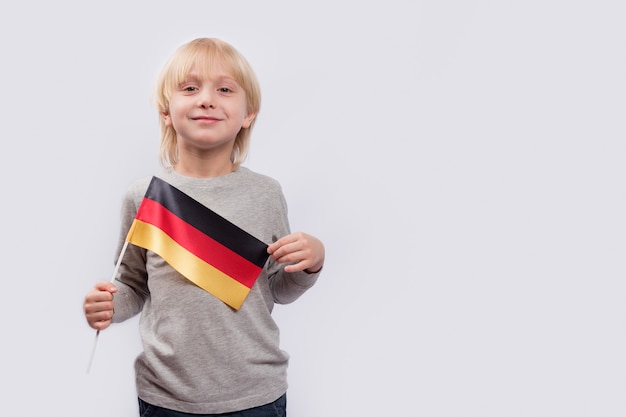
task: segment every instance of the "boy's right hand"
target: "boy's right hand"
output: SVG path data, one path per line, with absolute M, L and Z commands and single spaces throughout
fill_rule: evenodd
M 101 281 L 97 283 L 91 291 L 85 296 L 84 305 L 83 304 L 85 316 L 89 326 L 97 330 L 101 330 L 105 329 L 111 324 L 111 320 L 113 316 L 114 310 L 113 294 L 119 290 L 110 282 Z

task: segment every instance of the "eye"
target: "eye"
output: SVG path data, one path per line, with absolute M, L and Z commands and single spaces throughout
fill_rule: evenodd
M 227 87 L 222 87 L 218 89 L 219 92 L 224 93 L 230 93 L 234 91 Z
M 193 86 L 184 86 L 182 89 L 182 91 L 189 92 L 197 91 L 198 89 L 197 87 Z

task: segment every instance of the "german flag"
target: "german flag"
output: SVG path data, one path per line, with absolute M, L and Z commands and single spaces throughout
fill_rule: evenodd
M 268 258 L 267 245 L 173 186 L 159 178 L 153 177 L 126 238 L 128 242 L 156 253 L 175 269 L 192 282 L 218 298 L 236 310 L 240 308 L 254 283 L 260 274 Z

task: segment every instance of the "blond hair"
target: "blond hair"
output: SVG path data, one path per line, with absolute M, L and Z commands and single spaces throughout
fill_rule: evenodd
M 172 166 L 178 163 L 177 134 L 172 125 L 167 126 L 162 116 L 169 113 L 169 104 L 172 93 L 187 77 L 192 67 L 200 71 L 211 71 L 217 62 L 230 75 L 245 92 L 248 114 L 258 114 L 261 102 L 260 86 L 257 77 L 249 63 L 242 54 L 231 45 L 226 42 L 216 38 L 197 38 L 179 47 L 166 63 L 157 80 L 154 97 L 155 104 L 159 113 L 161 140 L 159 156 L 161 164 L 165 167 Z M 231 157 L 235 169 L 246 159 L 250 144 L 250 137 L 256 118 L 254 118 L 248 128 L 243 128 L 237 133 Z

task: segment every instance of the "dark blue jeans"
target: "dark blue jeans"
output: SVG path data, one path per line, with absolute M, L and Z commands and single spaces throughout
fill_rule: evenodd
M 284 394 L 272 403 L 249 409 L 235 412 L 220 414 L 192 414 L 180 412 L 163 408 L 149 404 L 139 398 L 139 411 L 140 417 L 286 417 L 286 394 Z

